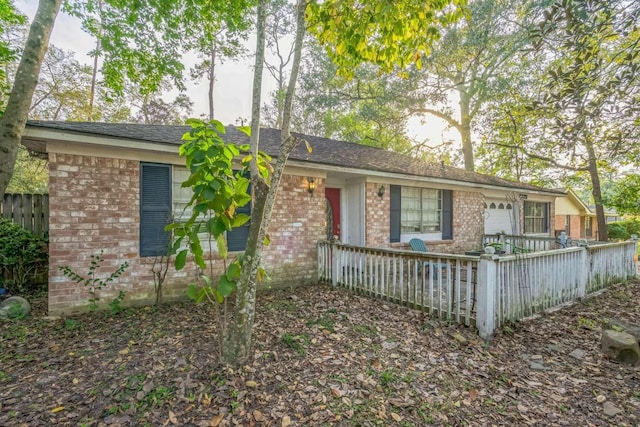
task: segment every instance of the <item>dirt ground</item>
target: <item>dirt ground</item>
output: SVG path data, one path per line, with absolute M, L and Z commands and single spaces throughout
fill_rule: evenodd
M 501 425 L 640 426 L 640 369 L 604 360 L 599 350 L 603 321 L 611 317 L 640 324 L 640 282 L 615 286 L 600 295 L 540 317 L 503 328 L 490 343 L 479 339 L 474 330 L 431 319 L 423 313 L 323 285 L 260 293 L 259 297 L 253 359 L 237 371 L 218 366 L 216 330 L 212 308 L 185 303 L 129 310 L 119 314 L 96 313 L 56 320 L 44 320 L 46 301 L 38 301 L 29 319 L 0 323 L 0 426 L 227 426 L 354 426 Z

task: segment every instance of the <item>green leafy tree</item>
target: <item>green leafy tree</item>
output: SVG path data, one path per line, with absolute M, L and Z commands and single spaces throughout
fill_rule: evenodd
M 615 208 L 618 213 L 640 216 L 640 174 L 628 174 L 621 179 L 614 182 L 613 187 L 607 192 L 603 198 L 604 203 L 608 206 Z
M 48 185 L 49 181 L 48 170 L 48 164 L 47 160 L 31 155 L 25 147 L 20 145 L 18 151 L 14 172 L 7 188 L 7 193 L 24 193 L 43 194 L 48 193 Z
M 392 74 L 380 74 L 376 66 L 364 63 L 357 68 L 352 79 L 347 79 L 337 74 L 337 67 L 315 40 L 307 38 L 305 51 L 293 111 L 292 125 L 294 130 L 299 132 L 374 146 L 401 152 L 408 152 L 414 147 L 406 132 L 407 117 L 405 104 L 408 81 Z
M 530 43 L 529 31 L 535 23 L 535 17 L 541 13 L 540 1 L 526 0 L 477 0 L 469 4 L 469 14 L 466 19 L 453 23 L 435 44 L 432 53 L 422 61 L 423 70 L 411 74 L 417 85 L 409 95 L 413 101 L 413 106 L 408 109 L 414 115 L 431 116 L 442 120 L 460 135 L 465 170 L 475 170 L 475 163 L 473 133 L 479 130 L 479 118 L 483 115 L 486 105 L 492 101 L 505 102 L 504 95 L 520 76 L 511 76 L 521 66 L 520 51 Z
M 18 29 L 18 36 L 22 36 L 22 26 L 25 22 L 26 18 L 16 10 L 12 0 L 0 0 L 0 89 L 3 99 L 11 87 L 10 74 L 8 70 L 8 65 L 16 60 L 18 51 L 15 41 L 15 30 Z M 4 109 L 4 105 L 1 107 Z
M 598 224 L 599 240 L 607 241 L 607 232 L 601 184 L 601 171 L 631 164 L 639 165 L 640 124 L 638 120 L 640 92 L 640 29 L 637 25 L 640 8 L 639 3 L 620 0 L 596 1 L 563 0 L 556 3 L 548 9 L 536 37 L 536 44 L 543 59 L 553 55 L 546 70 L 546 78 L 540 90 L 540 99 L 531 107 L 543 119 L 539 121 L 538 134 L 526 153 L 531 157 L 542 160 L 555 167 L 570 171 L 585 171 L 589 175 Z
M 403 0 L 392 2 L 384 0 L 375 0 L 363 2 L 356 0 L 327 0 L 320 2 L 312 2 L 308 10 L 309 32 L 316 36 L 321 45 L 325 46 L 330 57 L 337 66 L 340 73 L 348 77 L 353 75 L 353 70 L 362 63 L 371 63 L 379 66 L 382 72 L 391 72 L 397 67 L 403 69 L 413 63 L 420 67 L 424 58 L 430 54 L 433 43 L 438 40 L 446 27 L 459 19 L 463 13 L 464 0 L 431 0 L 419 1 Z
M 203 272 L 201 286 L 192 285 L 189 289 L 189 294 L 197 303 L 206 299 L 214 304 L 219 330 L 220 348 L 224 348 L 228 327 L 227 299 L 236 291 L 245 257 L 240 254 L 228 263 L 228 255 L 226 233 L 245 224 L 250 218 L 247 214 L 237 213 L 238 208 L 244 206 L 251 201 L 251 196 L 248 192 L 250 181 L 245 176 L 248 170 L 248 164 L 252 158 L 248 144 L 239 147 L 232 143 L 225 142 L 220 135 L 226 133 L 223 125 L 218 121 L 203 122 L 195 119 L 190 119 L 186 122 L 192 127 L 191 131 L 183 137 L 184 142 L 180 148 L 180 155 L 184 157 L 190 176 L 182 185 L 191 188 L 193 195 L 184 210 L 191 213 L 185 221 L 175 222 L 166 228 L 173 232 L 174 240 L 170 253 L 176 254 L 175 267 L 179 270 L 185 266 L 188 253 L 192 253 L 195 263 Z M 268 177 L 270 157 L 258 152 L 257 166 L 261 175 Z M 224 272 L 216 279 L 214 272 L 214 252 L 222 259 L 225 265 Z M 234 160 L 239 157 L 242 168 L 235 170 Z M 202 241 L 201 236 L 204 231 L 208 240 Z M 264 271 L 259 270 L 259 279 L 264 276 Z

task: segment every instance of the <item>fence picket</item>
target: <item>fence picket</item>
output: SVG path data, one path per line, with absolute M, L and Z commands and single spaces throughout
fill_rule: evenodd
M 5 193 L 0 204 L 0 216 L 5 218 L 41 237 L 48 238 L 49 226 L 49 195 L 9 193 Z

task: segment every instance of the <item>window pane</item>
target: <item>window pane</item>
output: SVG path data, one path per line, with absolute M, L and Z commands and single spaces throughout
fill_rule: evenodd
M 525 233 L 547 233 L 548 231 L 547 211 L 548 207 L 548 203 L 524 201 L 525 228 L 524 229 Z

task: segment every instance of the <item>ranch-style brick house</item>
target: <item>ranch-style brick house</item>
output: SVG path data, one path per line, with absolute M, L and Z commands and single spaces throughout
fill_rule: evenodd
M 483 233 L 508 232 L 553 236 L 554 200 L 564 193 L 437 164 L 433 164 L 381 149 L 318 137 L 298 135 L 314 148 L 310 154 L 301 143 L 290 157 L 282 181 L 269 230 L 271 241 L 263 259 L 264 266 L 275 285 L 312 283 L 317 280 L 317 241 L 334 237 L 349 245 L 406 249 L 409 239 L 416 237 L 426 241 L 429 251 L 459 253 L 480 248 Z M 80 273 L 87 272 L 91 255 L 103 254 L 105 271 L 113 271 L 126 260 L 131 265 L 124 274 L 102 292 L 102 302 L 107 302 L 121 290 L 127 290 L 127 304 L 146 304 L 154 301 L 153 262 L 167 250 L 159 244 L 166 221 L 173 215 L 179 215 L 191 194 L 180 186 L 188 175 L 178 151 L 182 135 L 190 129 L 184 126 L 28 121 L 22 142 L 28 149 L 48 156 L 50 181 L 49 312 L 53 315 L 85 310 L 89 304 L 87 290 L 64 276 L 58 267 L 65 265 Z M 188 283 L 194 282 L 197 272 L 191 267 L 176 272 L 171 266 L 162 293 L 166 299 L 182 296 Z M 280 130 L 263 128 L 260 134 L 261 150 L 276 156 L 280 139 Z M 246 228 L 227 235 L 230 251 L 242 251 L 246 242 Z M 249 142 L 245 134 L 230 126 L 223 138 L 238 143 Z

